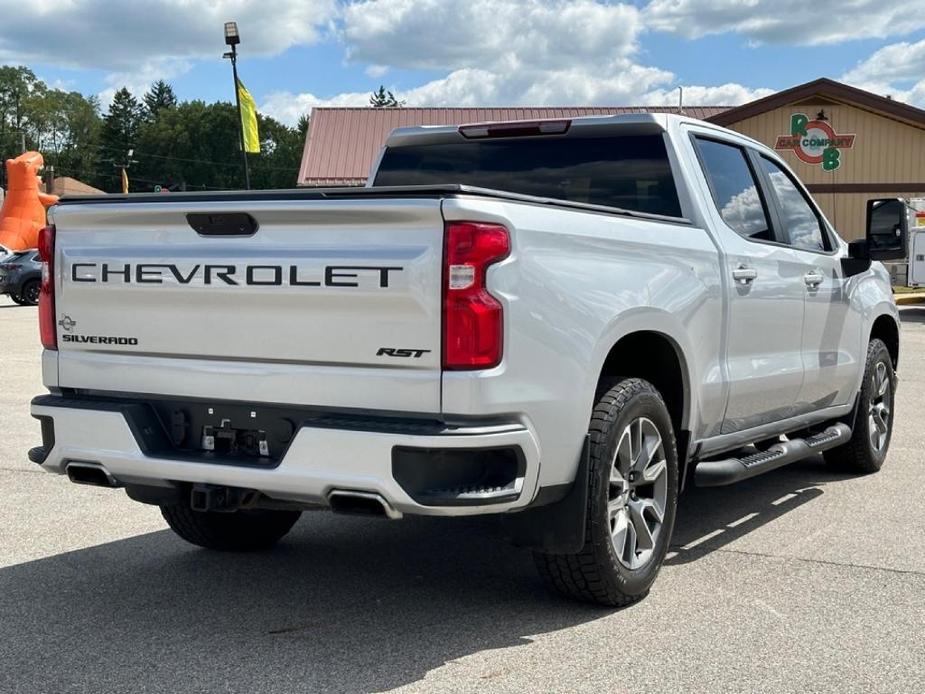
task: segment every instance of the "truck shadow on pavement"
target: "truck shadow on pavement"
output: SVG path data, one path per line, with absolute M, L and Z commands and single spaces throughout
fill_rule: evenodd
M 826 466 L 820 454 L 763 475 L 726 487 L 702 489 L 692 485 L 687 488 L 681 498 L 670 550 L 665 562 L 668 566 L 687 563 L 719 549 L 821 496 L 825 484 L 851 478 L 851 476 L 835 472 Z M 768 547 L 769 555 L 776 548 Z
M 307 512 L 290 536 L 273 551 L 256 554 L 219 554 L 191 548 L 165 530 L 0 569 L 0 691 L 253 691 L 257 692 L 380 691 L 420 681 L 430 670 L 448 665 L 473 678 L 473 673 L 455 660 L 475 653 L 529 643 L 532 635 L 552 632 L 608 616 L 611 612 L 563 600 L 549 593 L 534 572 L 529 553 L 504 544 L 496 519 L 408 519 L 401 523 L 340 517 Z M 722 527 L 723 534 L 677 554 L 669 563 L 690 561 L 822 494 L 817 485 L 835 479 L 818 461 L 810 460 L 728 489 L 692 490 L 682 499 L 676 538 L 680 547 Z M 785 494 L 796 494 L 795 503 L 772 503 Z M 759 515 L 730 529 L 730 523 L 750 513 Z

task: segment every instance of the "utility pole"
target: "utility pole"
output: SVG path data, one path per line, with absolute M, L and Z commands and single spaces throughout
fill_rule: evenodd
M 138 163 L 137 160 L 132 159 L 134 149 L 128 149 L 125 162 L 121 163 L 113 162 L 113 166 L 121 170 L 121 181 L 123 194 L 128 194 L 128 179 L 127 170 L 130 168 L 131 164 Z
M 47 165 L 44 170 L 44 184 L 46 193 L 51 194 L 54 192 L 55 168 L 53 165 Z
M 249 172 L 247 154 L 245 146 L 245 142 L 244 127 L 242 118 L 238 78 L 236 68 L 236 47 L 240 42 L 240 38 L 236 22 L 225 22 L 224 27 L 225 41 L 226 45 L 230 46 L 230 51 L 223 54 L 223 58 L 230 59 L 233 73 L 235 100 L 238 119 L 239 136 L 244 169 L 245 190 L 250 190 Z

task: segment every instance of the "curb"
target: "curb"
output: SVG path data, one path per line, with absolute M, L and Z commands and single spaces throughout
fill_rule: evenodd
M 907 305 L 913 305 L 925 303 L 925 292 L 918 292 L 914 293 L 907 293 L 894 295 L 895 304 L 900 306 Z

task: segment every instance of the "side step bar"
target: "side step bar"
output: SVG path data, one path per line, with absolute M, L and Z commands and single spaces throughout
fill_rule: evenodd
M 698 463 L 695 470 L 695 484 L 699 487 L 713 487 L 727 485 L 753 477 L 840 445 L 847 442 L 852 434 L 851 428 L 842 422 L 830 426 L 821 432 L 805 439 L 794 439 L 776 444 L 767 450 L 742 458 L 703 461 Z

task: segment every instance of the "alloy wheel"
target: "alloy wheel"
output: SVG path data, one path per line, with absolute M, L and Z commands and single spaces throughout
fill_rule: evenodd
M 891 393 L 891 384 L 886 363 L 878 361 L 871 376 L 868 424 L 870 443 L 875 451 L 880 452 L 884 449 L 889 434 Z
M 667 502 L 668 482 L 668 469 L 662 437 L 654 423 L 646 417 L 638 417 L 628 424 L 620 436 L 611 465 L 608 489 L 608 517 L 613 548 L 621 564 L 632 570 L 640 569 L 652 558 L 662 527 Z

